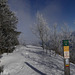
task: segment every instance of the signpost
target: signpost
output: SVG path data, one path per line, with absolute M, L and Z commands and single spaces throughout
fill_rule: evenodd
M 63 44 L 64 56 L 64 75 L 70 75 L 70 66 L 69 57 L 70 59 L 69 50 L 69 41 L 67 40 L 63 40 Z

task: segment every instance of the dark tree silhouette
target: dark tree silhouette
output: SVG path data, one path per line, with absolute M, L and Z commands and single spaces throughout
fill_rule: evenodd
M 18 20 L 15 15 L 9 8 L 8 3 L 7 5 L 8 0 L 0 0 L 0 48 L 1 52 L 5 52 L 12 51 L 12 47 L 18 44 L 19 44 L 18 39 L 17 39 L 19 34 L 21 33 L 16 31 L 17 27 L 16 28 Z

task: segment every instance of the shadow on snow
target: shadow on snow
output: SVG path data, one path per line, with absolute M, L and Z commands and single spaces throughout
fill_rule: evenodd
M 46 75 L 46 74 L 40 71 L 31 65 L 27 62 L 24 63 L 27 65 L 32 69 L 38 73 L 42 75 Z

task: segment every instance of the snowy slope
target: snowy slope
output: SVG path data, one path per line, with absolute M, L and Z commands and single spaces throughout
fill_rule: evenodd
M 54 56 L 50 56 L 47 54 L 46 56 L 45 52 L 44 54 L 42 49 L 43 48 L 29 45 L 26 46 L 28 47 L 20 46 L 21 45 L 17 46 L 14 52 L 7 55 L 8 54 L 4 54 L 1 56 L 4 56 L 0 59 L 1 61 L 0 65 L 4 65 L 4 72 L 0 75 L 64 75 L 64 68 L 63 57 L 62 57 L 58 55 Z M 75 65 L 71 63 L 70 68 L 71 66 L 71 75 L 75 75 Z

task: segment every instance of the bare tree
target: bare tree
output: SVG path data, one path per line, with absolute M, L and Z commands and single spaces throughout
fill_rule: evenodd
M 54 50 L 56 52 L 58 48 L 58 42 L 57 38 L 58 40 L 57 34 L 58 36 L 57 31 L 57 23 L 54 23 L 53 28 L 51 31 L 53 33 L 50 33 L 50 37 L 49 48 L 51 53 L 51 50 Z
M 49 29 L 48 25 L 46 25 L 45 29 L 45 33 L 44 36 L 45 34 L 44 38 L 45 42 L 46 54 L 48 49 L 49 51 L 49 46 L 50 34 L 50 27 Z
M 64 23 L 64 24 L 61 28 L 61 30 L 59 40 L 60 40 L 59 43 L 59 48 L 58 48 L 61 54 L 63 53 L 63 49 L 62 46 L 63 48 L 62 41 L 63 40 L 69 40 L 70 45 L 72 42 L 70 41 L 72 38 L 71 33 L 72 35 L 72 32 L 66 23 Z
M 61 27 L 62 34 L 63 38 L 63 40 L 70 40 L 71 38 L 72 31 L 70 29 L 66 23 L 64 23 L 63 27 Z
M 49 27 L 47 26 L 47 22 L 46 21 L 43 17 L 42 14 L 37 13 L 36 19 L 37 17 L 37 22 L 36 22 L 34 27 L 32 27 L 32 30 L 33 34 L 34 34 L 41 40 L 43 51 L 45 47 L 45 44 L 48 40 L 49 32 Z
M 58 53 L 60 54 L 59 50 L 61 50 L 62 41 L 61 43 L 62 38 L 62 34 L 59 32 L 58 31 L 58 27 L 57 23 L 53 23 L 55 24 L 51 27 L 54 27 L 50 29 L 52 29 L 51 32 L 53 33 L 50 33 L 50 37 L 49 48 L 51 53 L 51 50 L 55 51 L 55 56 L 57 52 Z
M 23 33 L 21 33 L 21 36 L 19 38 L 19 44 L 25 46 L 26 46 L 26 42 L 25 37 Z

